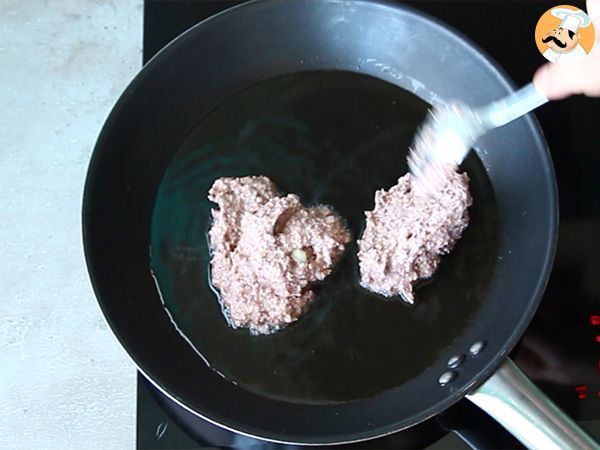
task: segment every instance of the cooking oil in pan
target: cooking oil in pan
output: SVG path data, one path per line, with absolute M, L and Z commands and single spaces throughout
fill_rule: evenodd
M 396 386 L 420 374 L 468 327 L 480 306 L 493 270 L 496 241 L 496 208 L 490 182 L 480 160 L 472 153 L 462 166 L 470 176 L 474 204 L 470 210 L 471 222 L 452 254 L 445 256 L 434 278 L 417 290 L 415 307 L 371 293 L 359 286 L 356 243 L 351 243 L 330 277 L 315 287 L 316 298 L 303 318 L 275 334 L 253 337 L 248 331 L 229 328 L 207 277 L 210 258 L 206 236 L 210 223 L 210 205 L 206 193 L 216 178 L 223 176 L 267 175 L 284 191 L 298 194 L 305 205 L 324 204 L 332 205 L 346 220 L 356 240 L 364 227 L 364 211 L 372 209 L 375 190 L 389 187 L 406 172 L 406 152 L 415 131 L 429 109 L 427 104 L 411 93 L 376 78 L 348 72 L 310 72 L 277 77 L 255 85 L 231 97 L 199 122 L 180 146 L 161 183 L 153 215 L 151 265 L 169 313 L 179 329 L 215 370 L 244 388 L 271 397 L 306 403 L 329 403 L 366 397 Z

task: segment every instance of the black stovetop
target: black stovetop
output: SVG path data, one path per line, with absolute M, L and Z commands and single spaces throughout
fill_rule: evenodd
M 536 113 L 547 139 L 557 172 L 561 217 L 558 250 L 549 284 L 539 310 L 513 356 L 519 365 L 543 390 L 596 437 L 600 439 L 600 302 L 600 272 L 600 179 L 596 174 L 600 169 L 600 101 L 578 97 L 547 105 Z M 533 72 L 545 60 L 537 53 L 533 40 L 533 31 L 539 15 L 556 4 L 543 2 L 470 2 L 424 1 L 408 3 L 446 22 L 468 36 L 496 60 L 518 85 L 527 84 Z M 183 410 L 159 392 L 140 375 L 138 381 L 137 448 L 185 448 L 226 447 L 264 449 L 276 446 L 223 431 Z M 445 436 L 445 429 L 456 429 L 467 434 L 474 448 L 518 448 L 518 444 L 494 422 L 467 402 L 463 401 L 422 429 L 358 445 L 353 448 L 470 448 L 455 438 Z M 183 31 L 205 18 L 241 2 L 234 0 L 146 0 L 144 28 L 144 62 L 148 61 L 158 50 Z M 583 8 L 583 1 L 571 3 Z

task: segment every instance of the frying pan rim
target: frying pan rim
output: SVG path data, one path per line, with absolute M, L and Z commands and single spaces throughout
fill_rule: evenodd
M 338 434 L 335 441 L 323 439 L 327 436 L 321 435 L 317 441 L 312 436 L 311 441 L 286 439 L 284 433 L 270 432 L 268 437 L 244 431 L 219 420 L 211 418 L 210 411 L 198 412 L 185 404 L 159 384 L 149 373 L 156 372 L 144 364 L 143 358 L 134 357 L 127 340 L 111 323 L 106 307 L 100 296 L 100 278 L 94 267 L 88 243 L 89 239 L 88 229 L 91 214 L 89 208 L 97 165 L 100 158 L 100 148 L 108 135 L 111 127 L 131 91 L 137 89 L 149 72 L 160 63 L 162 59 L 180 45 L 201 27 L 210 22 L 216 21 L 240 8 L 252 8 L 259 4 L 284 4 L 287 0 L 251 0 L 226 9 L 196 24 L 176 37 L 154 55 L 132 79 L 111 110 L 100 132 L 90 160 L 83 192 L 82 225 L 82 235 L 87 269 L 93 289 L 105 321 L 138 369 L 147 379 L 170 399 L 197 416 L 218 426 L 243 435 L 272 442 L 308 445 L 332 445 L 359 442 L 389 435 L 418 424 L 447 409 L 486 381 L 499 366 L 521 337 L 536 311 L 548 281 L 556 249 L 558 232 L 558 196 L 555 172 L 544 135 L 536 118 L 531 113 L 524 118 L 535 144 L 546 151 L 542 151 L 540 163 L 547 174 L 546 193 L 550 199 L 549 210 L 551 214 L 548 225 L 551 237 L 545 248 L 545 256 L 541 272 L 528 308 L 500 350 L 478 372 L 467 385 L 448 394 L 444 400 L 410 417 L 410 424 L 399 426 L 392 423 L 377 428 L 374 434 L 372 429 L 343 434 L 354 438 L 349 439 L 340 439 Z M 427 22 L 433 27 L 463 42 L 483 64 L 488 66 L 492 74 L 502 87 L 514 90 L 514 84 L 501 67 L 493 60 L 477 45 L 461 32 L 419 9 L 387 0 L 351 0 L 357 4 L 372 4 L 412 14 Z M 306 0 L 315 3 L 348 3 L 338 0 Z

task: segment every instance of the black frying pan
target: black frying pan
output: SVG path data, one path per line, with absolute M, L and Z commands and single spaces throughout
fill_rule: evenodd
M 312 444 L 328 444 L 368 439 L 412 426 L 444 410 L 468 394 L 529 445 L 594 445 L 547 402 L 542 413 L 516 397 L 540 395 L 505 358 L 528 325 L 545 287 L 554 251 L 557 227 L 557 205 L 554 173 L 541 132 L 531 116 L 488 134 L 465 163 L 475 201 L 469 229 L 431 282 L 419 288 L 415 307 L 376 297 L 358 286 L 355 250 L 351 245 L 334 274 L 317 289 L 317 299 L 306 316 L 280 333 L 260 338 L 226 326 L 208 281 L 208 253 L 205 234 L 210 224 L 206 190 L 217 176 L 269 175 L 282 190 L 299 193 L 305 203 L 330 203 L 346 218 L 356 238 L 360 235 L 364 210 L 371 209 L 374 190 L 392 185 L 406 170 L 406 149 L 429 104 L 455 98 L 476 106 L 510 93 L 511 86 L 495 65 L 466 39 L 420 13 L 383 2 L 315 0 L 298 1 L 268 0 L 247 3 L 199 24 L 178 38 L 148 63 L 123 94 L 107 120 L 94 150 L 84 194 L 83 229 L 88 267 L 98 300 L 112 329 L 145 376 L 170 397 L 193 412 L 223 427 L 268 440 Z M 485 405 L 491 400 L 516 404 L 521 416 L 532 416 L 551 439 L 545 442 L 531 427 L 514 427 L 514 414 L 500 414 L 500 407 Z

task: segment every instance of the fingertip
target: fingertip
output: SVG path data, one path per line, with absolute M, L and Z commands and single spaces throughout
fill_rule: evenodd
M 565 81 L 565 77 L 561 75 L 561 67 L 551 63 L 546 63 L 536 71 L 533 78 L 533 82 L 537 89 L 541 91 L 549 100 L 555 100 L 564 98 L 572 94 L 569 85 Z
M 545 95 L 548 99 L 552 100 L 557 98 L 557 87 L 556 82 L 551 75 L 551 72 L 553 69 L 550 63 L 546 63 L 537 69 L 534 75 L 533 79 L 533 83 L 536 88 Z

